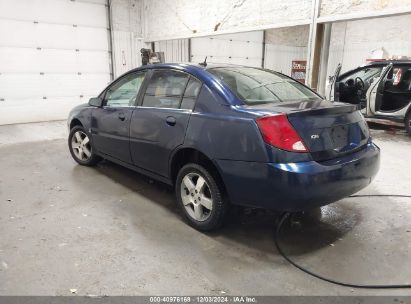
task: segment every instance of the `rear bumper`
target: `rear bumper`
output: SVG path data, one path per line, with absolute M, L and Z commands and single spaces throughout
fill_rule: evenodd
M 380 159 L 380 150 L 374 143 L 368 143 L 366 147 L 360 151 L 347 156 L 320 163 L 315 161 L 296 163 L 266 163 L 220 160 L 215 160 L 223 178 L 228 194 L 232 203 L 242 205 L 285 211 L 301 211 L 328 204 L 341 199 L 361 190 L 369 184 L 378 172 Z

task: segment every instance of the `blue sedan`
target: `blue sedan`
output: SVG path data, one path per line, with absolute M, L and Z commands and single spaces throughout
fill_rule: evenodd
M 229 206 L 233 204 L 287 211 L 305 210 L 335 202 L 360 190 L 370 183 L 379 169 L 379 149 L 372 141 L 364 118 L 354 105 L 327 101 L 304 85 L 280 73 L 258 68 L 228 65 L 157 64 L 145 66 L 129 71 L 111 83 L 98 97 L 90 99 L 88 104 L 78 106 L 71 111 L 68 119 L 69 133 L 68 144 L 72 157 L 81 165 L 95 165 L 100 159 L 107 159 L 158 180 L 174 186 L 177 201 L 188 223 L 197 229 L 204 231 L 215 229 L 222 225 Z

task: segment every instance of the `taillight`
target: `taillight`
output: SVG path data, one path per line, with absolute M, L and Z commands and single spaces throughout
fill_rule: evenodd
M 309 152 L 303 141 L 288 120 L 286 114 L 278 114 L 280 115 L 266 116 L 257 119 L 256 121 L 265 142 L 280 149 L 295 152 Z

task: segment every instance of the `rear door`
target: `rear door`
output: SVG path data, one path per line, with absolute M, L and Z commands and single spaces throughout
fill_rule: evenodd
M 153 71 L 144 93 L 141 97 L 140 104 L 133 113 L 130 128 L 130 145 L 132 161 L 137 166 L 163 176 L 168 176 L 168 163 L 171 152 L 184 141 L 185 133 L 194 104 L 202 85 L 200 81 L 184 72 L 170 69 L 159 69 Z
M 341 70 L 341 64 L 338 64 L 338 65 L 335 71 L 334 76 L 333 75 L 330 82 L 329 99 L 329 100 L 334 101 L 339 101 L 339 77 Z
M 92 134 L 93 146 L 101 153 L 106 154 L 124 162 L 131 163 L 129 136 L 130 124 L 133 110 L 134 112 L 136 100 L 145 77 L 146 71 L 140 71 L 127 74 L 115 82 L 106 90 L 102 108 L 93 109 L 91 129 Z

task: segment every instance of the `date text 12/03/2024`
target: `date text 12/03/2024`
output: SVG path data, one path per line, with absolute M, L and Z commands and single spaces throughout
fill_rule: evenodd
M 175 296 L 165 296 L 161 297 L 150 297 L 150 303 L 257 303 L 256 297 L 242 296 L 198 296 L 194 297 L 182 296 L 183 297 Z

